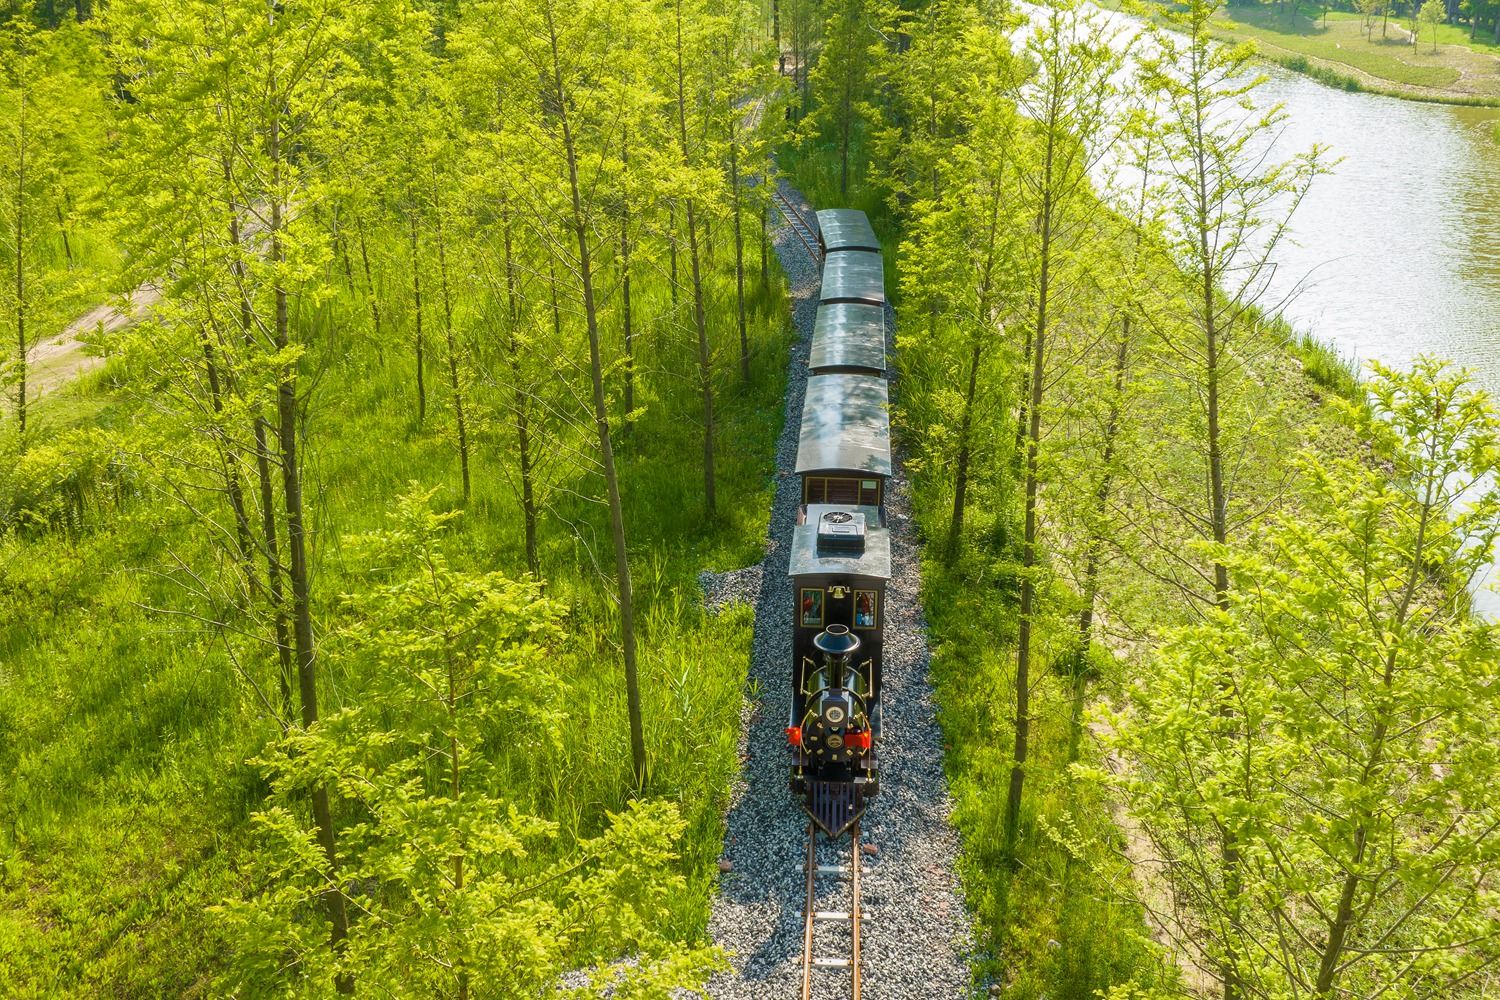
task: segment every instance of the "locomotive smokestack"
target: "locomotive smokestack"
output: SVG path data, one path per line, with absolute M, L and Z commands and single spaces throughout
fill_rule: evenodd
M 822 652 L 831 661 L 846 661 L 862 644 L 860 638 L 852 633 L 847 626 L 840 624 L 830 624 L 826 629 L 818 634 L 813 640 L 814 647 Z

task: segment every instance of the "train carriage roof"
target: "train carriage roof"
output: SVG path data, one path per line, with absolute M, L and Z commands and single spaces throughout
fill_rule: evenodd
M 888 478 L 892 473 L 887 384 L 880 376 L 861 374 L 826 374 L 808 378 L 803 411 L 796 467 L 796 473 L 843 470 L 862 472 Z
M 823 575 L 852 576 L 886 580 L 891 579 L 891 546 L 889 529 L 879 526 L 879 510 L 873 507 L 816 504 L 808 506 L 805 521 L 794 528 L 788 575 L 792 577 Z M 864 512 L 869 525 L 865 530 L 863 551 L 829 551 L 818 547 L 818 526 L 823 514 L 833 511 Z
M 828 255 L 824 262 L 820 299 L 822 303 L 858 302 L 881 306 L 886 303 L 882 256 L 877 252 L 849 250 Z
M 809 363 L 811 369 L 853 368 L 868 369 L 877 374 L 886 369 L 884 307 L 858 303 L 831 303 L 818 308 L 812 341 Z
M 880 244 L 866 214 L 862 211 L 846 209 L 819 210 L 816 214 L 820 232 L 819 238 L 825 253 L 849 250 L 880 251 Z

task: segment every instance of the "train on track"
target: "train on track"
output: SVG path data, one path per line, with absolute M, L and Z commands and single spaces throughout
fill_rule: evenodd
M 792 758 L 790 784 L 816 827 L 830 838 L 840 838 L 855 827 L 879 785 L 883 639 L 888 584 L 891 578 L 891 541 L 884 511 L 892 468 L 886 375 L 886 305 L 882 253 L 876 235 L 863 211 L 818 210 L 817 256 L 822 261 L 822 278 L 796 462 L 802 501 L 791 547 L 789 572 L 794 596 L 790 715 L 786 732 Z

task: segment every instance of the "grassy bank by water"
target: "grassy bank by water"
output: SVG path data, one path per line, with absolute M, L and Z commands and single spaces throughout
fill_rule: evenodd
M 1340 89 L 1372 92 L 1422 101 L 1468 105 L 1500 105 L 1500 48 L 1482 35 L 1471 43 L 1465 29 L 1452 25 L 1438 25 L 1438 51 L 1432 51 L 1432 26 L 1420 25 L 1418 45 L 1410 44 L 1410 19 L 1374 20 L 1372 30 L 1366 33 L 1363 15 L 1341 11 L 1323 12 L 1294 6 L 1280 9 L 1260 5 L 1226 6 L 1214 23 L 1216 36 L 1226 41 L 1254 41 L 1266 59 Z M 1106 0 L 1105 6 L 1121 9 L 1121 0 Z

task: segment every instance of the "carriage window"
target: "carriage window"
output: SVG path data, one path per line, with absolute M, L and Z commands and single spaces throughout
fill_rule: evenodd
M 816 588 L 802 588 L 800 596 L 800 620 L 802 626 L 813 627 L 819 627 L 823 624 L 824 614 L 824 590 Z
M 877 628 L 878 600 L 878 592 L 870 590 L 855 590 L 854 628 Z
M 804 503 L 854 504 L 879 505 L 879 480 L 858 480 L 850 478 L 809 477 L 804 480 Z

